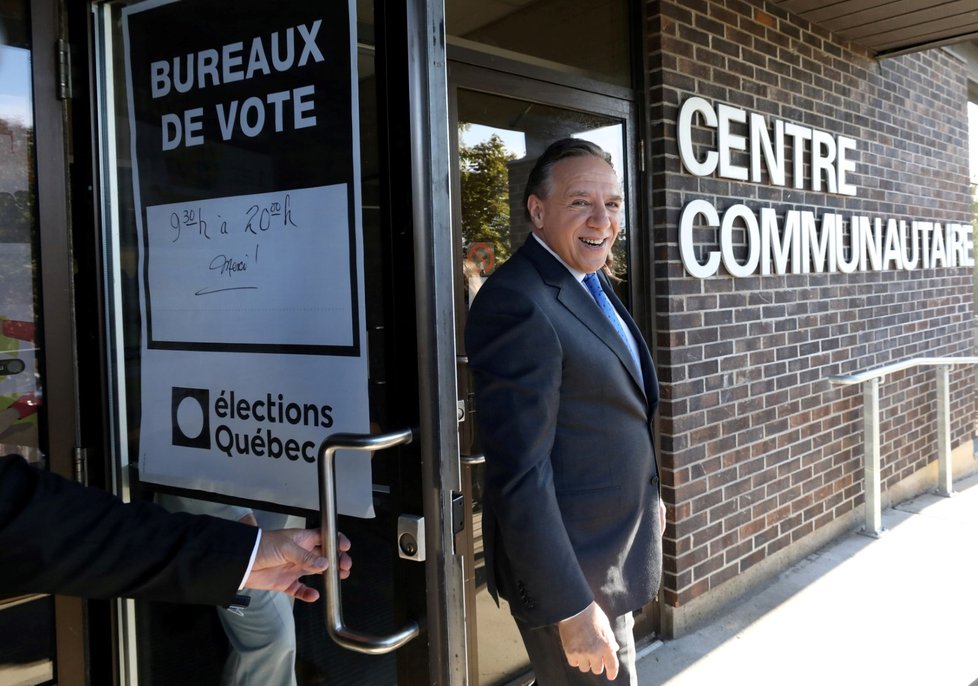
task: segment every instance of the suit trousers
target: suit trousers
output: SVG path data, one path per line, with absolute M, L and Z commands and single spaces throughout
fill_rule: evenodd
M 250 597 L 249 605 L 240 610 L 235 608 L 215 608 L 231 648 L 225 663 L 221 686 L 295 686 L 297 682 L 295 671 L 296 636 L 293 614 L 293 599 L 283 593 L 247 589 L 240 593 Z M 265 530 L 303 527 L 305 523 L 301 517 L 211 502 L 172 496 L 160 496 L 160 503 L 168 509 L 237 520 L 249 513 L 254 515 L 259 526 Z
M 293 599 L 284 593 L 247 590 L 242 593 L 251 597 L 250 604 L 241 610 L 218 608 L 219 618 L 232 648 L 225 664 L 221 686 L 296 686 L 295 671 L 296 636 L 293 615 Z M 299 517 L 260 511 L 255 511 L 256 520 L 263 529 L 298 528 L 304 525 L 304 520 Z
M 218 608 L 219 617 L 230 644 L 231 651 L 225 663 L 221 686 L 296 686 L 295 665 L 296 641 L 292 598 L 281 592 L 248 590 L 247 594 L 251 599 L 249 606 L 241 610 Z
M 611 684 L 623 686 L 638 686 L 634 632 L 634 619 L 631 613 L 611 619 L 611 625 L 618 644 L 619 673 L 615 681 L 609 681 L 605 673 L 598 675 L 571 667 L 567 662 L 556 625 L 534 628 L 530 628 L 520 621 L 516 621 L 533 668 L 537 686 L 607 686 Z

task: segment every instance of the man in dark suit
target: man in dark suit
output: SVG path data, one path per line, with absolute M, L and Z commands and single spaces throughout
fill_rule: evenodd
M 320 531 L 297 529 L 263 531 L 248 525 L 207 516 L 170 513 L 150 503 L 125 503 L 108 493 L 89 488 L 32 467 L 18 456 L 0 457 L 0 596 L 30 593 L 54 593 L 98 598 L 127 597 L 174 602 L 231 605 L 241 587 L 282 592 L 312 603 L 320 594 L 300 581 L 302 575 L 320 573 L 327 567 L 320 552 Z M 341 578 L 348 576 L 352 562 L 345 553 L 340 560 Z M 340 534 L 340 550 L 349 550 L 350 543 Z
M 613 683 L 636 684 L 632 613 L 655 596 L 661 576 L 661 537 L 666 514 L 658 494 L 658 473 L 653 446 L 652 423 L 659 387 L 650 353 L 636 325 L 615 294 L 603 271 L 618 233 L 622 204 L 621 188 L 608 154 L 584 140 L 566 139 L 549 146 L 531 171 L 524 197 L 533 232 L 522 247 L 487 280 L 472 303 L 466 331 L 466 349 L 475 383 L 477 421 L 483 436 L 486 461 L 483 525 L 489 590 L 507 599 L 528 651 L 539 685 Z

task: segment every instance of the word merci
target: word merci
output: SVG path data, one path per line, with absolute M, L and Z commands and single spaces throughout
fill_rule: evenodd
M 225 45 L 220 49 L 207 49 L 166 60 L 153 61 L 149 68 L 152 99 L 164 98 L 174 92 L 184 94 L 193 91 L 300 68 L 312 63 L 322 63 L 325 58 L 316 41 L 323 20 L 316 20 L 311 26 L 301 25 L 251 39 L 248 49 L 242 41 Z M 272 119 L 276 133 L 281 133 L 290 124 L 293 129 L 312 127 L 317 123 L 314 107 L 315 86 L 311 84 L 296 88 L 215 104 L 221 139 L 227 142 L 238 129 L 247 137 L 256 137 L 264 131 L 267 120 Z M 172 150 L 180 146 L 193 147 L 204 143 L 204 107 L 196 107 L 177 113 L 165 113 L 161 115 L 162 151 Z M 297 58 L 296 35 L 304 42 Z
M 718 273 L 720 265 L 733 277 L 836 272 L 929 269 L 974 266 L 973 228 L 969 224 L 922 221 L 850 215 L 829 211 L 818 218 L 813 211 L 787 210 L 781 222 L 774 208 L 752 209 L 743 204 L 734 204 L 721 213 L 709 201 L 698 199 L 687 203 L 679 216 L 679 254 L 688 273 L 697 278 L 710 278 Z M 713 175 L 740 181 L 762 182 L 762 168 L 770 185 L 786 187 L 789 169 L 793 188 L 855 196 L 858 188 L 849 180 L 856 167 L 857 140 L 774 119 L 773 132 L 764 116 L 719 103 L 715 109 L 703 98 L 691 97 L 682 106 L 676 123 L 681 164 L 696 177 Z M 695 115 L 705 127 L 715 130 L 715 146 L 699 159 L 692 138 Z M 718 230 L 719 250 L 710 250 L 701 262 L 693 234 L 704 229 Z M 733 163 L 734 152 L 749 154 L 749 167 Z M 733 129 L 748 131 L 748 137 L 735 133 Z M 791 141 L 789 158 L 785 141 Z

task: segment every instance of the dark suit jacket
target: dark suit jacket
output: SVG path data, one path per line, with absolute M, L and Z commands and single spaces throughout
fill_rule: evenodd
M 583 610 L 594 599 L 611 618 L 638 609 L 656 594 L 661 576 L 661 535 L 658 513 L 658 482 L 651 423 L 658 400 L 658 386 L 651 356 L 637 328 L 602 274 L 603 286 L 639 344 L 644 384 L 625 345 L 584 287 L 533 237 L 482 286 L 470 309 L 466 333 L 466 349 L 475 383 L 476 418 L 483 437 L 486 465 L 483 525 L 489 590 L 508 599 L 514 616 L 533 627 L 551 624 Z
M 230 604 L 246 570 L 255 542 L 256 528 L 211 517 L 171 514 L 150 503 L 122 503 L 118 498 L 31 467 L 19 456 L 0 457 L 0 596 L 39 592 L 100 598 L 121 597 L 221 605 Z

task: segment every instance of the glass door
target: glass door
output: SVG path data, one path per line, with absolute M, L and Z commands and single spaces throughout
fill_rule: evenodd
M 19 454 L 37 467 L 75 478 L 74 460 L 77 438 L 73 338 L 71 319 L 71 272 L 63 124 L 64 106 L 55 87 L 54 49 L 59 33 L 56 2 L 15 1 L 0 3 L 0 455 Z M 83 601 L 73 597 L 31 596 L 0 599 L 0 682 L 10 684 L 85 683 Z
M 451 134 L 459 172 L 454 181 L 454 231 L 457 261 L 457 318 L 460 396 L 465 404 L 465 419 L 460 425 L 464 487 L 466 494 L 465 582 L 469 643 L 469 683 L 488 686 L 532 683 L 528 660 L 519 635 L 504 601 L 497 608 L 486 587 L 481 530 L 483 461 L 476 423 L 478 408 L 472 396 L 462 337 L 469 305 L 483 283 L 529 237 L 530 229 L 522 204 L 524 183 L 538 156 L 551 142 L 566 137 L 581 137 L 596 143 L 610 153 L 625 190 L 626 208 L 632 208 L 623 222 L 613 257 L 624 275 L 628 270 L 631 240 L 629 218 L 634 217 L 633 156 L 634 145 L 630 103 L 453 62 L 450 71 Z M 624 289 L 620 295 L 627 304 L 631 299 Z
M 99 152 L 114 452 L 122 495 L 168 502 L 191 498 L 221 517 L 246 509 L 304 517 L 311 526 L 321 522 L 316 487 L 321 441 L 338 433 L 359 435 L 362 441 L 408 433 L 385 450 L 340 452 L 337 459 L 367 467 L 338 477 L 339 529 L 352 540 L 353 574 L 341 584 L 342 618 L 351 631 L 382 639 L 416 623 L 420 634 L 393 650 L 336 643 L 325 628 L 323 603 L 294 605 L 282 645 L 268 649 L 281 656 L 293 641 L 297 684 L 368 686 L 449 683 L 436 675 L 438 633 L 455 634 L 436 617 L 443 596 L 433 568 L 454 556 L 437 534 L 443 520 L 425 468 L 457 453 L 442 455 L 429 432 L 431 408 L 419 377 L 437 352 L 424 344 L 421 321 L 431 314 L 418 292 L 424 278 L 412 257 L 432 229 L 410 221 L 412 156 L 403 141 L 429 135 L 409 119 L 404 37 L 410 19 L 402 9 L 364 3 L 180 0 L 176 2 L 111 1 L 96 6 Z M 122 683 L 210 685 L 227 678 L 239 653 L 222 610 L 127 602 L 120 607 Z M 454 438 L 454 378 L 447 399 Z M 332 16 L 346 5 L 351 15 L 346 23 Z
M 6 14 L 0 17 L 0 32 L 5 39 L 0 46 L 0 171 L 0 455 L 18 454 L 42 469 L 46 468 L 46 450 L 42 445 L 38 414 L 43 402 L 43 388 L 41 376 L 41 342 L 37 337 L 39 277 L 37 266 L 38 251 L 36 161 L 33 110 L 29 8 L 26 1 L 5 8 Z M 43 683 L 54 678 L 54 599 L 48 595 L 0 599 L 0 679 L 6 683 Z

